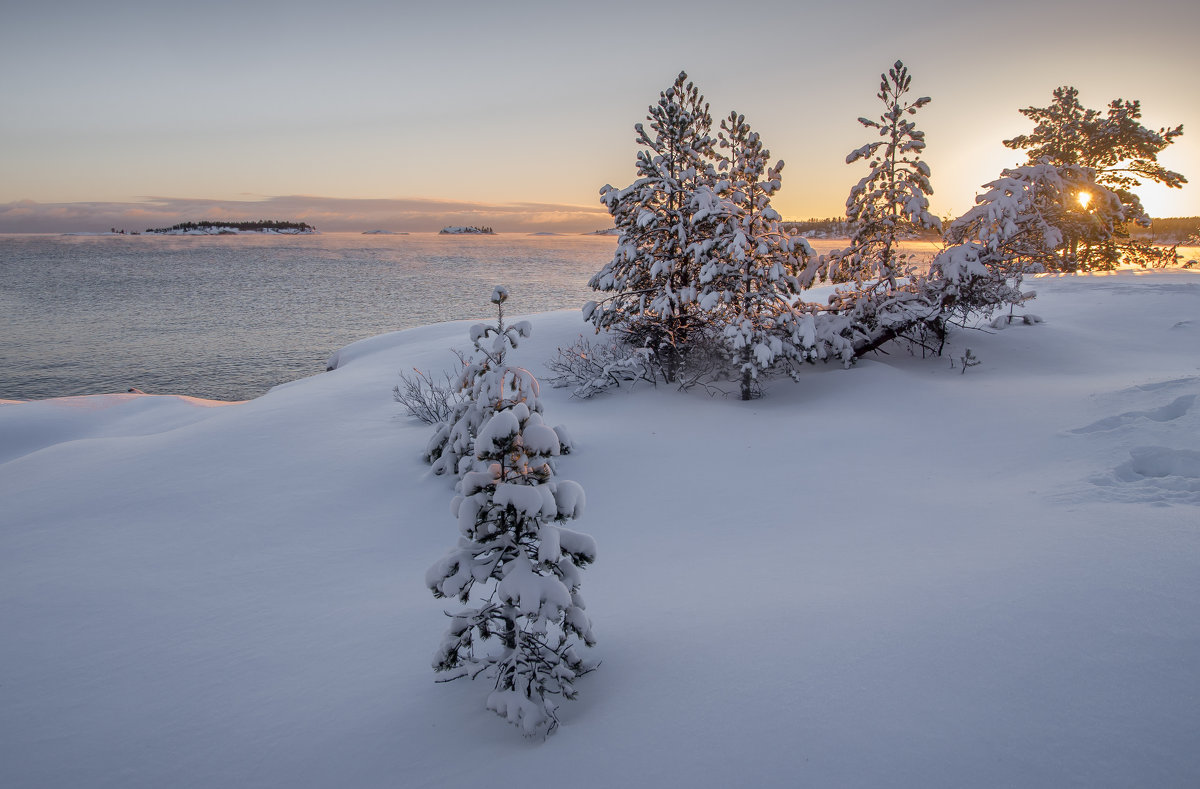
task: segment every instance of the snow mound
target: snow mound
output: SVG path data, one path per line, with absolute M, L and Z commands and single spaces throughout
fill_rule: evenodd
M 1143 419 L 1158 422 L 1166 422 L 1178 419 L 1186 415 L 1194 406 L 1197 395 L 1192 394 L 1182 396 L 1170 403 L 1159 408 L 1145 411 L 1131 411 L 1116 416 L 1105 418 L 1084 427 L 1073 429 L 1071 433 L 1089 433 L 1112 430 L 1131 424 Z
M 110 394 L 59 398 L 34 401 L 9 403 L 0 409 L 0 464 L 56 446 L 91 439 L 140 437 L 164 433 L 201 421 L 213 415 L 215 409 L 236 404 L 175 395 Z
M 1188 377 L 1177 378 L 1161 381 L 1155 381 L 1137 385 L 1133 388 L 1139 391 L 1156 391 L 1164 389 L 1170 389 L 1200 384 L 1200 376 L 1186 376 Z

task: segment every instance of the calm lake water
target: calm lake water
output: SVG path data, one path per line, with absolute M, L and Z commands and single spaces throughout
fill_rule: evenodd
M 611 259 L 616 239 L 603 236 L 448 236 L 420 234 L 388 236 L 335 233 L 309 236 L 241 235 L 206 237 L 138 236 L 0 236 L 0 399 L 28 399 L 122 391 L 134 386 L 144 391 L 229 400 L 251 399 L 282 383 L 324 371 L 329 355 L 353 341 L 382 333 L 446 320 L 491 318 L 489 298 L 493 285 L 506 284 L 512 293 L 507 312 L 513 315 L 579 307 L 594 296 L 587 279 Z M 938 245 L 913 241 L 909 251 L 930 258 Z M 818 253 L 842 246 L 845 240 L 812 240 Z
M 489 299 L 493 285 L 506 284 L 512 293 L 507 312 L 518 314 L 579 307 L 593 296 L 586 281 L 610 259 L 616 242 L 611 236 L 448 236 L 421 234 L 387 236 L 335 233 L 304 236 L 0 236 L 0 399 L 30 399 L 142 389 L 149 393 L 184 394 L 211 399 L 238 400 L 260 396 L 272 386 L 324 371 L 327 358 L 339 348 L 366 336 L 442 321 L 491 317 Z

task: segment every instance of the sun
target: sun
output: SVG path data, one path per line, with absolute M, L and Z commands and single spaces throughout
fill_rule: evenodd
M 1079 204 L 1083 209 L 1087 209 L 1092 199 L 1092 193 L 1085 191 L 1080 191 L 1077 196 Z

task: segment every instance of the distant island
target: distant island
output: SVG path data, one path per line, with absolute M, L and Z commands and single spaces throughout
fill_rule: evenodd
M 224 235 L 246 233 L 281 234 L 306 234 L 318 232 L 316 228 L 306 223 L 271 220 L 261 220 L 246 222 L 229 222 L 207 221 L 180 223 L 167 228 L 147 229 L 146 234 L 181 235 Z
M 377 230 L 370 230 L 361 232 L 364 235 L 408 235 L 407 232 L 376 229 Z
M 440 234 L 454 235 L 455 234 L 486 234 L 490 235 L 495 233 L 491 227 L 467 226 L 449 226 L 441 229 Z

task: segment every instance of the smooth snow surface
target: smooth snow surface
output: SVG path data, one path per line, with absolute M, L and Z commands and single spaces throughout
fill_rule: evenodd
M 390 395 L 400 370 L 452 368 L 451 347 L 465 347 L 466 323 L 442 324 L 370 339 L 339 352 L 335 371 L 282 386 L 255 400 L 225 406 L 178 397 L 123 395 L 0 404 L 0 787 L 490 787 L 560 780 L 574 787 L 1200 787 L 1200 275 L 1127 272 L 1112 276 L 1039 278 L 1038 324 L 954 333 L 944 357 L 922 360 L 897 349 L 848 369 L 812 366 L 799 382 L 769 381 L 766 399 L 748 403 L 648 386 L 583 402 L 543 386 L 547 421 L 568 425 L 575 444 L 557 467 L 589 492 L 580 529 L 595 536 L 601 550 L 583 585 L 603 665 L 578 683 L 579 700 L 562 702 L 558 732 L 530 742 L 485 707 L 491 687 L 463 680 L 438 685 L 429 663 L 447 622 L 422 580 L 456 535 L 450 479 L 433 476 L 419 458 L 431 428 L 408 419 Z M 553 350 L 589 330 L 576 312 L 533 315 L 534 333 L 511 357 L 540 377 Z M 981 363 L 960 373 L 967 347 Z

